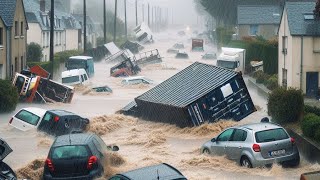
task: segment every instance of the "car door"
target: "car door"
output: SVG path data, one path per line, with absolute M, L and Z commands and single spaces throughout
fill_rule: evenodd
M 213 154 L 220 155 L 225 155 L 226 153 L 226 147 L 227 147 L 229 142 L 228 142 L 232 135 L 234 130 L 233 128 L 230 128 L 221 133 L 216 139 L 216 141 L 211 144 L 210 150 Z
M 34 114 L 33 113 L 23 109 L 24 110 L 19 111 L 16 115 L 11 118 L 13 118 L 10 124 L 16 128 L 22 130 L 22 131 L 26 131 L 31 129 L 35 129 L 37 126 L 41 118 L 41 117 L 38 116 Z
M 55 131 L 55 128 L 54 128 L 56 124 L 59 120 L 59 117 L 54 115 L 54 114 L 50 113 L 52 112 L 47 111 L 38 127 L 38 130 L 44 132 L 51 134 L 52 133 Z
M 7 143 L 1 138 L 0 139 L 0 161 L 1 161 L 9 154 L 13 151 Z
M 247 133 L 245 130 L 239 129 L 235 129 L 235 130 L 229 141 L 229 143 L 226 149 L 226 153 L 228 158 L 233 160 L 240 159 L 241 153 L 243 149 L 245 141 L 246 141 L 247 137 Z

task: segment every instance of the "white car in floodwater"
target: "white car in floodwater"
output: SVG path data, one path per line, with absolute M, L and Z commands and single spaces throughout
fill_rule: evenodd
M 13 116 L 12 117 L 9 122 L 10 125 L 20 130 L 24 131 L 28 131 L 28 130 L 37 128 L 46 112 L 46 110 L 44 109 L 32 107 L 28 107 L 30 108 L 23 108 L 19 111 Z
M 63 71 L 61 76 L 62 78 L 62 84 L 69 85 L 74 85 L 81 84 L 85 85 L 89 83 L 89 78 L 85 70 L 83 69 L 73 69 L 71 70 Z

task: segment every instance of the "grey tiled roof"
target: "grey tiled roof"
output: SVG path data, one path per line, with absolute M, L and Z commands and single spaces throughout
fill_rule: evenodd
M 5 26 L 10 27 L 14 26 L 13 25 L 14 18 L 16 6 L 16 0 L 0 0 L 0 16 L 4 22 Z
M 46 3 L 46 12 L 42 12 L 40 11 L 40 7 L 39 0 L 23 0 L 25 8 L 25 10 L 27 14 L 27 19 L 29 23 L 39 23 L 40 26 L 42 30 L 50 30 L 50 26 L 46 26 L 43 21 L 42 18 L 43 15 L 48 15 L 48 11 L 50 10 L 50 4 Z M 78 21 L 69 13 L 65 12 L 65 10 L 59 1 L 55 1 L 55 16 L 59 19 L 61 20 L 60 27 L 61 28 L 56 27 L 55 30 L 74 29 L 81 29 L 81 27 Z
M 262 24 L 280 24 L 281 14 L 280 6 L 257 5 L 241 5 L 236 9 L 238 10 L 237 15 L 237 21 L 239 25 Z
M 139 96 L 136 99 L 144 101 L 178 107 L 184 107 L 199 99 L 201 97 L 207 94 L 213 90 L 223 85 L 227 82 L 234 77 L 238 76 L 237 72 L 219 67 L 211 65 L 196 62 L 191 65 L 165 81 Z
M 304 15 L 307 14 L 312 14 L 315 7 L 315 2 L 287 2 L 285 8 L 287 14 L 290 33 L 291 35 L 295 35 L 316 36 L 320 36 L 320 20 L 305 20 Z

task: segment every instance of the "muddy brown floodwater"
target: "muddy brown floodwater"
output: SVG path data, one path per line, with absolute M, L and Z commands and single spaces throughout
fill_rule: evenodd
M 88 86 L 76 88 L 76 93 L 71 104 L 18 104 L 17 110 L 30 106 L 48 109 L 64 109 L 78 114 L 91 120 L 88 131 L 99 134 L 107 144 L 120 146 L 120 150 L 115 153 L 108 152 L 107 156 L 105 177 L 109 177 L 113 174 L 163 162 L 171 164 L 181 171 L 189 179 L 201 180 L 206 179 L 298 179 L 301 173 L 320 169 L 319 164 L 311 164 L 303 160 L 298 168 L 286 168 L 276 165 L 269 169 L 258 168 L 250 169 L 242 168 L 232 161 L 228 160 L 224 157 L 208 156 L 200 154 L 199 149 L 203 143 L 211 139 L 225 128 L 233 125 L 259 121 L 263 117 L 267 116 L 266 99 L 257 89 L 247 84 L 249 92 L 258 111 L 238 122 L 223 120 L 213 124 L 205 124 L 199 127 L 187 128 L 179 128 L 173 125 L 150 122 L 131 117 L 116 114 L 114 113 L 138 96 L 156 85 L 125 86 L 121 85 L 122 78 L 116 78 L 110 77 L 109 71 L 112 65 L 102 61 L 95 64 L 95 75 Z M 0 129 L 0 137 L 6 140 L 14 151 L 4 160 L 17 172 L 19 178 L 40 179 L 43 169 L 44 160 L 54 139 L 50 137 L 35 131 L 22 132 L 9 126 L 8 121 L 15 112 L 1 114 Z M 153 80 L 157 85 L 194 62 L 199 61 L 210 64 L 216 64 L 213 60 L 201 60 L 201 52 L 190 52 L 191 44 L 188 36 L 181 37 L 176 36 L 177 30 L 163 32 L 155 35 L 156 43 L 146 46 L 144 50 L 158 49 L 163 59 L 163 63 L 144 66 L 139 74 Z M 173 54 L 169 54 L 165 51 L 176 42 L 183 42 L 190 57 L 188 60 L 175 59 Z M 90 87 L 108 85 L 114 93 L 97 93 L 90 91 Z M 205 50 L 213 52 L 217 50 L 214 46 L 206 45 Z

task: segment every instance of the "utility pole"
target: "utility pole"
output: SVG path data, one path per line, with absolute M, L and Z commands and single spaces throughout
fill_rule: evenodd
M 150 28 L 150 7 L 148 2 L 148 25 Z
M 87 44 L 86 29 L 86 23 L 87 25 L 86 20 L 86 0 L 83 0 L 83 7 L 84 21 L 83 28 L 84 26 L 84 53 L 86 53 L 87 49 Z
M 144 4 L 142 4 L 142 22 L 146 21 L 145 20 L 145 11 Z
M 114 22 L 114 33 L 113 42 L 117 41 L 116 40 L 116 29 L 117 15 L 117 0 L 115 0 L 115 9 Z
M 104 5 L 103 10 L 103 19 L 104 23 L 103 21 L 104 27 L 104 44 L 106 44 L 107 43 L 106 30 L 107 32 L 106 27 L 107 29 L 106 24 L 106 0 L 103 0 L 103 7 Z
M 137 13 L 138 6 L 137 8 L 138 3 L 137 0 L 135 0 L 135 6 L 136 20 L 136 26 L 138 26 L 138 11 Z
M 151 25 L 152 29 L 154 25 L 154 20 L 153 17 L 154 19 L 153 12 L 153 7 L 151 7 Z M 153 29 L 153 30 L 154 30 L 155 29 Z
M 126 4 L 126 0 L 124 0 L 124 4 L 125 14 L 125 36 L 127 40 L 127 14 L 126 10 L 127 12 Z
M 51 74 L 50 79 L 53 79 L 54 67 L 53 69 L 54 63 L 54 0 L 51 0 L 51 4 L 50 17 L 50 56 L 51 68 L 51 72 L 50 72 Z

